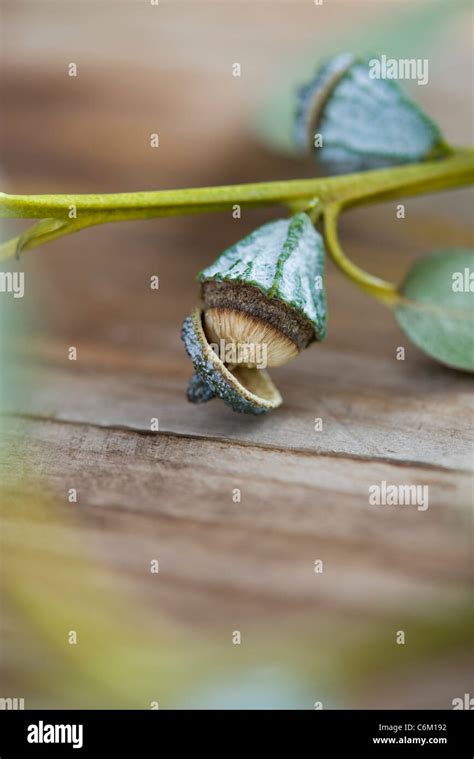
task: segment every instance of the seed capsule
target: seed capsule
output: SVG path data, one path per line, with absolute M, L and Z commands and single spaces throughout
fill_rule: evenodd
M 446 154 L 447 148 L 439 128 L 419 107 L 405 96 L 397 82 L 391 79 L 372 78 L 369 59 L 358 59 L 351 54 L 345 53 L 330 60 L 322 65 L 311 82 L 300 89 L 294 127 L 295 140 L 301 149 L 309 149 L 321 163 L 325 165 L 331 173 L 341 173 L 386 167 L 440 157 Z
M 218 260 L 198 274 L 204 306 L 204 311 L 196 310 L 185 321 L 182 334 L 186 349 L 193 362 L 196 373 L 191 382 L 187 397 L 193 402 L 201 402 L 217 394 L 235 410 L 249 413 L 263 413 L 281 404 L 281 398 L 264 367 L 281 366 L 294 358 L 311 343 L 324 338 L 326 327 L 326 304 L 324 286 L 324 251 L 322 239 L 306 213 L 298 213 L 290 219 L 283 219 L 264 225 L 222 253 Z

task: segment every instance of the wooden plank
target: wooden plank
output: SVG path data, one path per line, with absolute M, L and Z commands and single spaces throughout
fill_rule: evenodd
M 23 364 L 7 378 L 7 386 L 20 387 L 23 373 L 34 378 L 34 387 L 17 393 L 4 403 L 4 409 L 26 415 L 146 431 L 150 430 L 151 418 L 159 418 L 160 430 L 205 438 L 209 437 L 275 447 L 368 459 L 378 459 L 459 469 L 471 469 L 472 419 L 473 400 L 469 377 L 441 368 L 435 369 L 422 363 L 408 366 L 403 362 L 333 350 L 326 344 L 313 349 L 318 358 L 309 351 L 293 366 L 289 365 L 273 372 L 285 400 L 283 407 L 262 419 L 236 415 L 216 400 L 204 406 L 194 406 L 186 401 L 185 395 L 189 366 L 184 354 L 176 354 L 176 346 L 170 355 L 120 351 L 83 343 L 79 346 L 78 361 L 67 361 L 67 344 L 49 343 L 36 348 L 44 360 L 38 364 Z M 315 418 L 323 419 L 323 431 L 315 431 Z
M 52 493 L 64 513 L 75 512 L 74 530 L 85 531 L 85 543 L 100 549 L 100 556 L 117 567 L 126 581 L 136 584 L 137 594 L 149 594 L 150 582 L 144 582 L 151 558 L 158 558 L 163 565 L 158 596 L 179 618 L 190 613 L 187 600 L 192 593 L 198 594 L 191 611 L 200 618 L 199 603 L 209 609 L 217 597 L 225 608 L 225 595 L 257 614 L 255 603 L 303 611 L 308 604 L 317 603 L 332 609 L 367 613 L 376 616 L 396 607 L 419 612 L 419 604 L 454 604 L 464 598 L 469 572 L 468 514 L 461 490 L 470 486 L 469 476 L 384 463 L 360 462 L 353 468 L 344 459 L 299 454 L 178 437 L 164 433 L 154 435 L 103 429 L 88 425 L 5 419 L 6 447 L 3 466 L 15 475 L 9 486 L 26 496 L 40 490 Z M 429 509 L 418 512 L 414 506 L 370 506 L 367 487 L 383 480 L 395 484 L 426 484 L 429 488 Z M 67 504 L 67 492 L 72 486 L 78 490 L 78 504 Z M 55 551 L 61 550 L 61 525 L 56 536 L 50 539 Z M 322 579 L 314 572 L 314 560 L 324 559 Z M 241 503 L 233 503 L 234 488 L 241 490 Z

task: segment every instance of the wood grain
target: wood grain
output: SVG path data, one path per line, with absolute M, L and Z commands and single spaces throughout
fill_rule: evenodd
M 142 434 L 83 424 L 5 419 L 9 453 L 6 468 L 17 472 L 12 486 L 27 494 L 39 487 L 49 489 L 57 500 L 84 520 L 88 532 L 100 531 L 93 539 L 102 553 L 132 576 L 140 577 L 157 551 L 163 566 L 164 582 L 191 584 L 199 594 L 227 590 L 245 603 L 247 597 L 259 596 L 267 603 L 301 607 L 310 601 L 379 614 L 386 608 L 408 608 L 443 600 L 447 605 L 462 600 L 468 583 L 469 517 L 459 489 L 469 489 L 470 476 L 380 462 L 349 462 L 344 459 L 207 440 L 198 440 L 166 433 Z M 426 484 L 429 488 L 429 509 L 424 513 L 413 507 L 371 506 L 368 501 L 368 486 L 383 480 L 396 484 Z M 322 583 L 315 583 L 314 560 L 322 557 L 326 566 Z M 72 486 L 78 490 L 78 505 L 67 504 L 67 492 Z M 233 502 L 234 488 L 240 489 L 240 502 Z
M 147 354 L 114 350 L 80 343 L 77 362 L 67 360 L 67 345 L 43 343 L 30 350 L 41 355 L 40 364 L 21 364 L 20 372 L 34 372 L 35 386 L 27 395 L 11 400 L 10 411 L 34 416 L 149 432 L 152 418 L 158 418 L 161 431 L 203 438 L 217 438 L 298 451 L 309 451 L 358 459 L 383 460 L 445 468 L 470 470 L 471 466 L 473 396 L 469 378 L 422 361 L 418 366 L 365 354 L 345 351 L 332 350 L 330 344 L 315 348 L 296 362 L 272 373 L 284 397 L 284 407 L 262 419 L 236 415 L 216 400 L 202 407 L 186 402 L 185 391 L 190 368 L 184 356 L 176 353 L 176 347 Z M 8 382 L 15 387 L 20 380 L 13 370 Z M 323 431 L 315 431 L 315 418 L 322 419 Z M 170 336 L 180 346 L 175 328 Z

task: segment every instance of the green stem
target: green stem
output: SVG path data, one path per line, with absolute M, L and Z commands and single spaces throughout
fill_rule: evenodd
M 280 181 L 215 187 L 128 193 L 93 195 L 9 195 L 0 193 L 0 218 L 67 218 L 72 205 L 79 216 L 85 214 L 98 217 L 96 223 L 118 220 L 125 220 L 228 210 L 235 204 L 250 207 L 311 200 L 316 197 L 324 204 L 337 202 L 344 207 L 388 199 L 402 195 L 416 195 L 471 183 L 474 178 L 474 149 L 460 149 L 453 152 L 452 156 L 442 160 L 412 164 L 405 166 L 326 178 Z
M 325 207 L 324 216 L 324 226 L 326 245 L 327 249 L 333 260 L 343 273 L 347 275 L 353 282 L 366 292 L 387 305 L 392 306 L 399 300 L 399 296 L 398 289 L 396 285 L 374 276 L 366 272 L 351 261 L 345 254 L 339 242 L 337 230 L 337 221 L 341 208 L 340 204 L 332 204 Z
M 0 246 L 0 259 L 9 258 L 23 249 L 27 249 L 86 227 L 111 222 L 231 210 L 233 206 L 252 207 L 283 204 L 293 209 L 304 208 L 314 199 L 318 198 L 321 209 L 336 204 L 339 210 L 350 207 L 452 188 L 470 184 L 474 179 L 474 149 L 456 149 L 445 159 L 334 177 L 270 182 L 205 188 L 97 195 L 9 195 L 0 193 L 0 218 L 33 218 L 46 220 L 38 235 L 34 227 L 23 236 Z M 64 225 L 55 226 L 53 220 L 63 220 Z M 72 210 L 76 218 L 70 220 Z

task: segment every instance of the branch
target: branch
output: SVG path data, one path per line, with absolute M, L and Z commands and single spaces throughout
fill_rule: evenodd
M 0 260 L 15 256 L 19 247 L 27 249 L 90 226 L 112 222 L 231 210 L 233 206 L 252 207 L 282 204 L 294 209 L 303 208 L 314 199 L 318 200 L 321 207 L 346 208 L 459 187 L 472 183 L 474 179 L 474 151 L 470 149 L 457 149 L 446 159 L 326 178 L 280 181 L 216 187 L 98 195 L 11 195 L 0 193 L 0 218 L 35 218 L 44 220 L 45 228 L 36 225 L 22 236 L 0 246 Z M 54 220 L 63 221 L 62 225 L 54 227 Z M 71 209 L 76 217 L 71 219 Z

